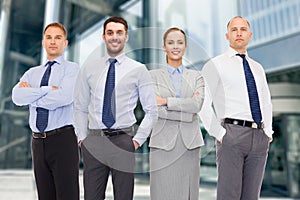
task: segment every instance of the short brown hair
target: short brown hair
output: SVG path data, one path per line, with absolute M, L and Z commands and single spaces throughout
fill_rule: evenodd
M 55 22 L 48 24 L 45 28 L 43 33 L 45 34 L 46 30 L 50 27 L 56 27 L 60 28 L 63 32 L 65 37 L 67 37 L 67 31 L 63 24 L 62 24 L 58 22 Z
M 126 33 L 128 29 L 128 26 L 127 21 L 123 18 L 118 16 L 114 16 L 109 18 L 104 22 L 103 28 L 104 26 L 103 30 L 103 34 L 105 34 L 107 24 L 111 22 L 120 23 L 124 25 Z

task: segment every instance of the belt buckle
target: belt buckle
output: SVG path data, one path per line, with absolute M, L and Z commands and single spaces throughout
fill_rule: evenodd
M 258 127 L 258 125 L 254 122 L 253 121 L 251 128 L 257 129 Z
M 32 134 L 33 138 L 38 139 L 44 139 L 48 136 L 47 135 L 44 131 L 43 133 L 34 133 Z M 40 136 L 35 136 L 38 135 Z
M 231 124 L 238 125 L 239 124 L 238 120 L 233 120 L 233 123 Z

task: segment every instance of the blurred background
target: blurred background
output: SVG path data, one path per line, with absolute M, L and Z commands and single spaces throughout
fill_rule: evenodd
M 233 17 L 237 15 L 243 16 L 250 22 L 253 38 L 249 45 L 248 52 L 250 56 L 261 63 L 265 69 L 271 93 L 273 105 L 273 116 L 274 139 L 271 145 L 262 190 L 262 197 L 293 198 L 300 198 L 300 46 L 300 0 L 190 0 L 19 0 L 1 0 L 0 39 L 0 172 L 32 171 L 30 147 L 31 133 L 28 123 L 28 107 L 16 107 L 11 100 L 11 92 L 12 88 L 27 69 L 45 61 L 45 54 L 41 46 L 42 34 L 44 26 L 53 21 L 58 21 L 64 24 L 68 31 L 69 46 L 65 52 L 65 58 L 83 65 L 88 56 L 98 47 L 104 55 L 105 51 L 105 46 L 101 39 L 103 22 L 110 16 L 117 15 L 124 17 L 129 22 L 129 40 L 126 49 L 127 55 L 146 64 L 149 70 L 161 67 L 165 58 L 162 49 L 162 34 L 167 28 L 176 26 L 184 30 L 188 36 L 188 47 L 184 61 L 186 66 L 199 70 L 208 59 L 225 51 L 228 47 L 228 43 L 225 37 L 227 23 Z M 214 140 L 203 131 L 207 144 L 202 148 L 201 173 L 201 186 L 215 188 L 216 184 L 216 172 Z M 136 169 L 138 176 L 147 186 L 149 177 L 148 152 L 147 141 L 139 150 L 136 157 Z M 144 114 L 138 106 L 135 112 L 139 122 Z M 1 179 L 0 185 L 5 185 L 8 179 Z

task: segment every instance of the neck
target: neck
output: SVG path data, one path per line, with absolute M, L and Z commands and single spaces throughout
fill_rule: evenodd
M 182 61 L 181 60 L 179 61 L 168 61 L 167 63 L 174 68 L 176 68 L 176 69 L 180 67 L 182 65 Z
M 236 48 L 230 47 L 236 51 L 240 54 L 246 54 L 247 50 L 246 48 Z

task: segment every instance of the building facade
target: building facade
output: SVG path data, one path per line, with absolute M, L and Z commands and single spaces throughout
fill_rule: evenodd
M 300 197 L 300 84 L 300 58 L 299 54 L 300 34 L 300 0 L 218 0 L 214 1 L 208 0 L 199 1 L 187 0 L 106 0 L 1 0 L 0 37 L 0 169 L 23 168 L 31 168 L 31 161 L 30 144 L 31 134 L 28 124 L 28 107 L 16 107 L 11 101 L 11 90 L 25 71 L 32 66 L 38 65 L 46 59 L 41 44 L 43 27 L 53 21 L 58 21 L 64 24 L 68 30 L 69 47 L 65 53 L 65 57 L 82 65 L 95 49 L 100 48 L 105 54 L 105 46 L 101 39 L 103 21 L 110 16 L 119 15 L 125 18 L 129 24 L 129 40 L 126 49 L 127 55 L 146 64 L 149 69 L 159 68 L 166 63 L 162 45 L 162 35 L 167 28 L 176 26 L 184 30 L 188 36 L 188 46 L 183 64 L 200 71 L 205 62 L 210 58 L 226 50 L 228 43 L 225 38 L 227 20 L 237 15 L 241 15 L 249 20 L 254 35 L 249 47 L 249 54 L 263 65 L 266 71 L 274 107 L 274 140 L 271 144 L 267 167 L 263 186 L 285 196 Z M 214 142 L 205 132 L 206 146 L 202 148 L 202 165 L 215 166 L 214 149 Z M 147 143 L 136 153 L 137 165 L 137 172 L 147 174 L 149 169 L 148 162 L 148 151 Z M 136 113 L 138 124 L 143 115 L 138 107 Z

